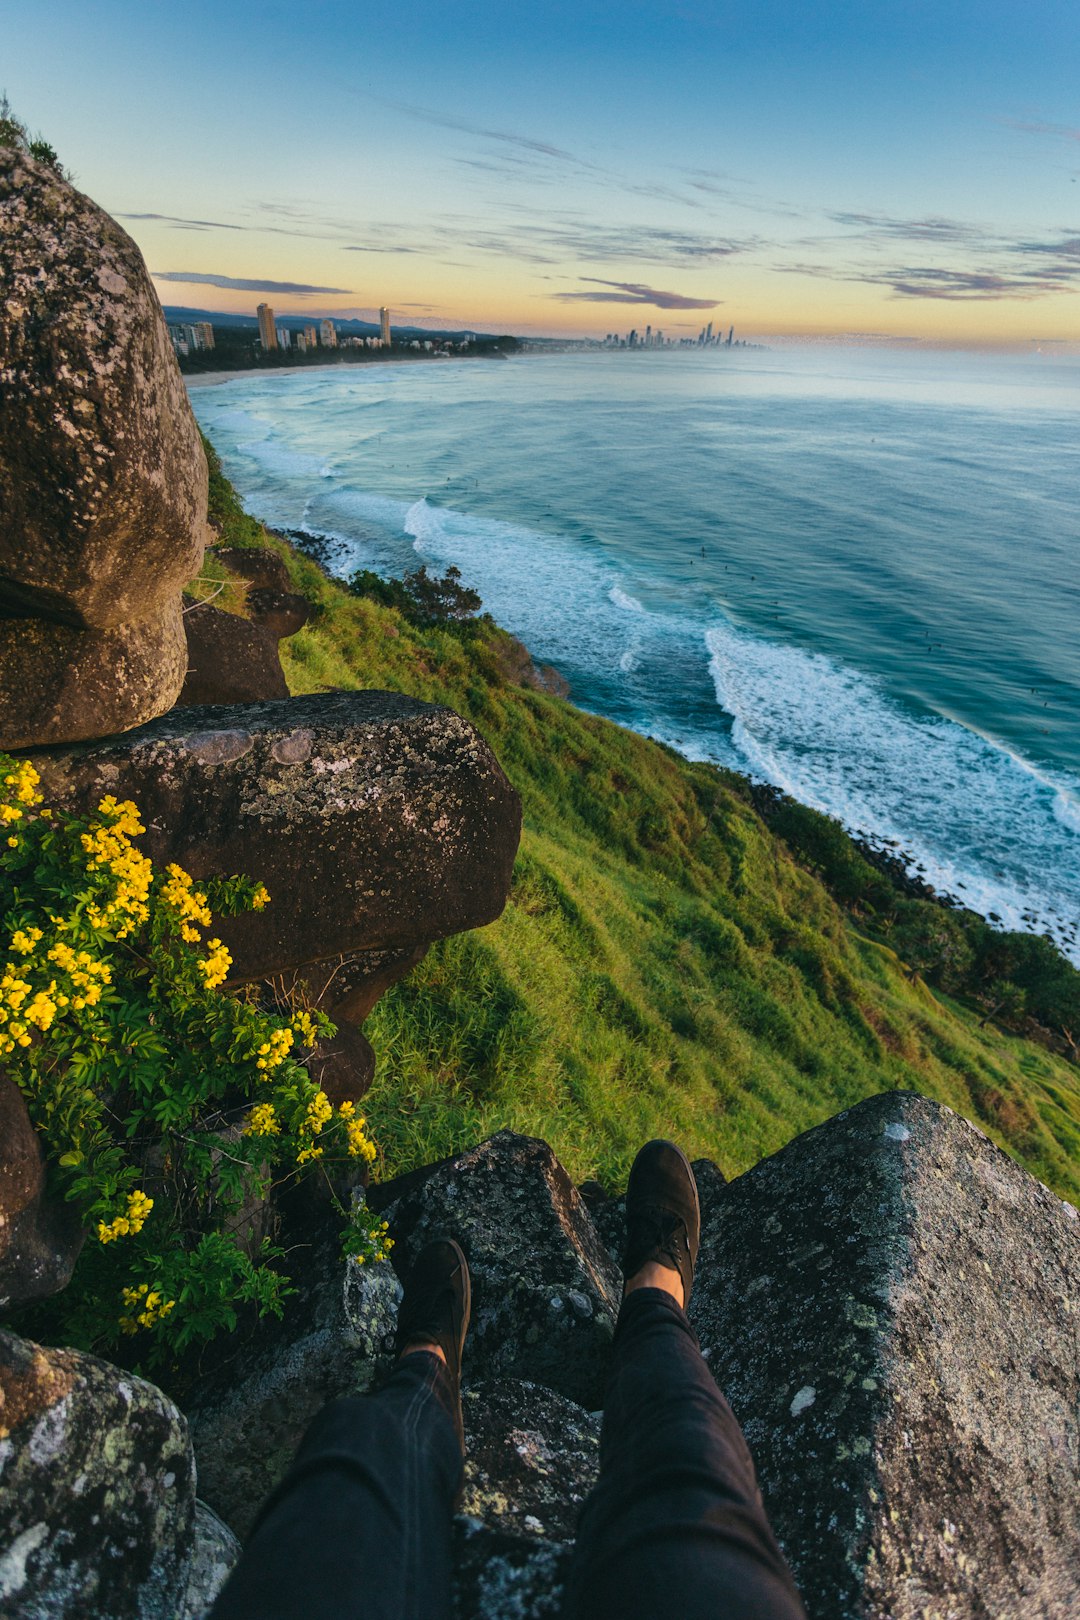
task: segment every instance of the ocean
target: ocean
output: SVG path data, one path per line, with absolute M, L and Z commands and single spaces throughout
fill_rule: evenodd
M 497 360 L 365 365 L 235 379 L 191 390 L 195 411 L 250 512 L 272 525 L 334 537 L 339 571 L 457 565 L 494 617 L 567 677 L 576 703 L 682 750 L 767 780 L 876 843 L 896 847 L 931 885 L 1005 926 L 1047 932 L 1080 964 L 1080 481 L 1077 455 L 1080 359 L 1054 353 L 1013 356 L 826 345 L 800 348 L 574 353 Z

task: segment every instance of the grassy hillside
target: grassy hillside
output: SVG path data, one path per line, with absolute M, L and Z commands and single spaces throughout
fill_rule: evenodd
M 926 987 L 883 940 L 871 938 L 755 812 L 743 779 L 699 764 L 509 678 L 511 642 L 493 626 L 470 638 L 450 629 L 417 630 L 397 610 L 355 597 L 243 514 L 228 484 L 214 471 L 211 513 L 229 544 L 271 544 L 285 556 L 295 582 L 318 606 L 310 625 L 281 647 L 292 691 L 377 686 L 449 704 L 470 718 L 491 744 L 524 799 L 524 832 L 510 904 L 497 924 L 435 947 L 420 968 L 383 998 L 366 1026 L 380 1059 L 369 1110 L 389 1175 L 450 1152 L 506 1124 L 547 1138 L 574 1174 L 621 1184 L 639 1142 L 653 1134 L 674 1135 L 692 1155 L 712 1156 L 730 1176 L 843 1107 L 886 1088 L 907 1087 L 945 1101 L 967 1116 L 1060 1194 L 1080 1203 L 1080 1070 L 1044 1047 L 980 1024 L 980 1012 Z M 217 604 L 242 605 L 227 585 Z M 224 577 L 210 559 L 206 577 Z

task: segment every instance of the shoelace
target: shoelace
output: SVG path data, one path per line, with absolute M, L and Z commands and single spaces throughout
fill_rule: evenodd
M 685 1222 L 681 1217 L 657 1206 L 645 1206 L 638 1216 L 643 1232 L 643 1238 L 638 1247 L 644 1252 L 654 1251 L 667 1257 L 681 1274 L 683 1262 L 689 1255 L 689 1245 Z M 685 1250 L 684 1256 L 679 1250 Z

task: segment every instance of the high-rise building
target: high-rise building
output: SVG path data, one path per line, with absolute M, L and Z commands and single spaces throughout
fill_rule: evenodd
M 331 319 L 322 319 L 321 324 L 321 345 L 328 348 L 337 348 L 338 339 L 336 327 Z
M 199 348 L 206 350 L 212 350 L 216 347 L 211 322 L 201 322 L 193 324 Z
M 283 327 L 276 327 L 276 337 L 279 348 L 283 349 L 287 349 L 291 347 L 292 339 L 292 334 L 289 328 Z
M 389 348 L 391 341 L 390 310 L 386 307 L 380 307 L 380 334 L 382 345 Z
M 257 311 L 260 339 L 264 351 L 276 350 L 277 346 L 274 312 L 271 306 L 264 303 L 259 305 Z

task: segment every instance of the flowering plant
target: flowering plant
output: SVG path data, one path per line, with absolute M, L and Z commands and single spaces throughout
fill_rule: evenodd
M 266 1008 L 253 990 L 227 992 L 231 955 L 211 930 L 213 917 L 263 907 L 271 900 L 263 885 L 233 876 L 197 884 L 176 864 L 158 872 L 135 841 L 144 831 L 135 804 L 107 795 L 90 818 L 62 814 L 43 806 L 38 775 L 29 761 L 0 756 L 0 1060 L 21 1091 L 46 1150 L 52 1185 L 77 1208 L 88 1233 L 71 1285 L 45 1309 L 68 1342 L 102 1350 L 138 1333 L 149 1361 L 235 1326 L 237 1303 L 278 1314 L 289 1285 L 279 1248 L 254 1236 L 255 1213 L 272 1188 L 345 1164 L 374 1161 L 376 1149 L 353 1103 L 334 1107 L 303 1064 L 303 1055 L 335 1030 L 323 1013 L 300 1005 Z M 346 1223 L 345 1249 L 361 1263 L 383 1257 L 390 1247 L 385 1226 L 362 1204 L 350 1214 L 337 1202 Z

